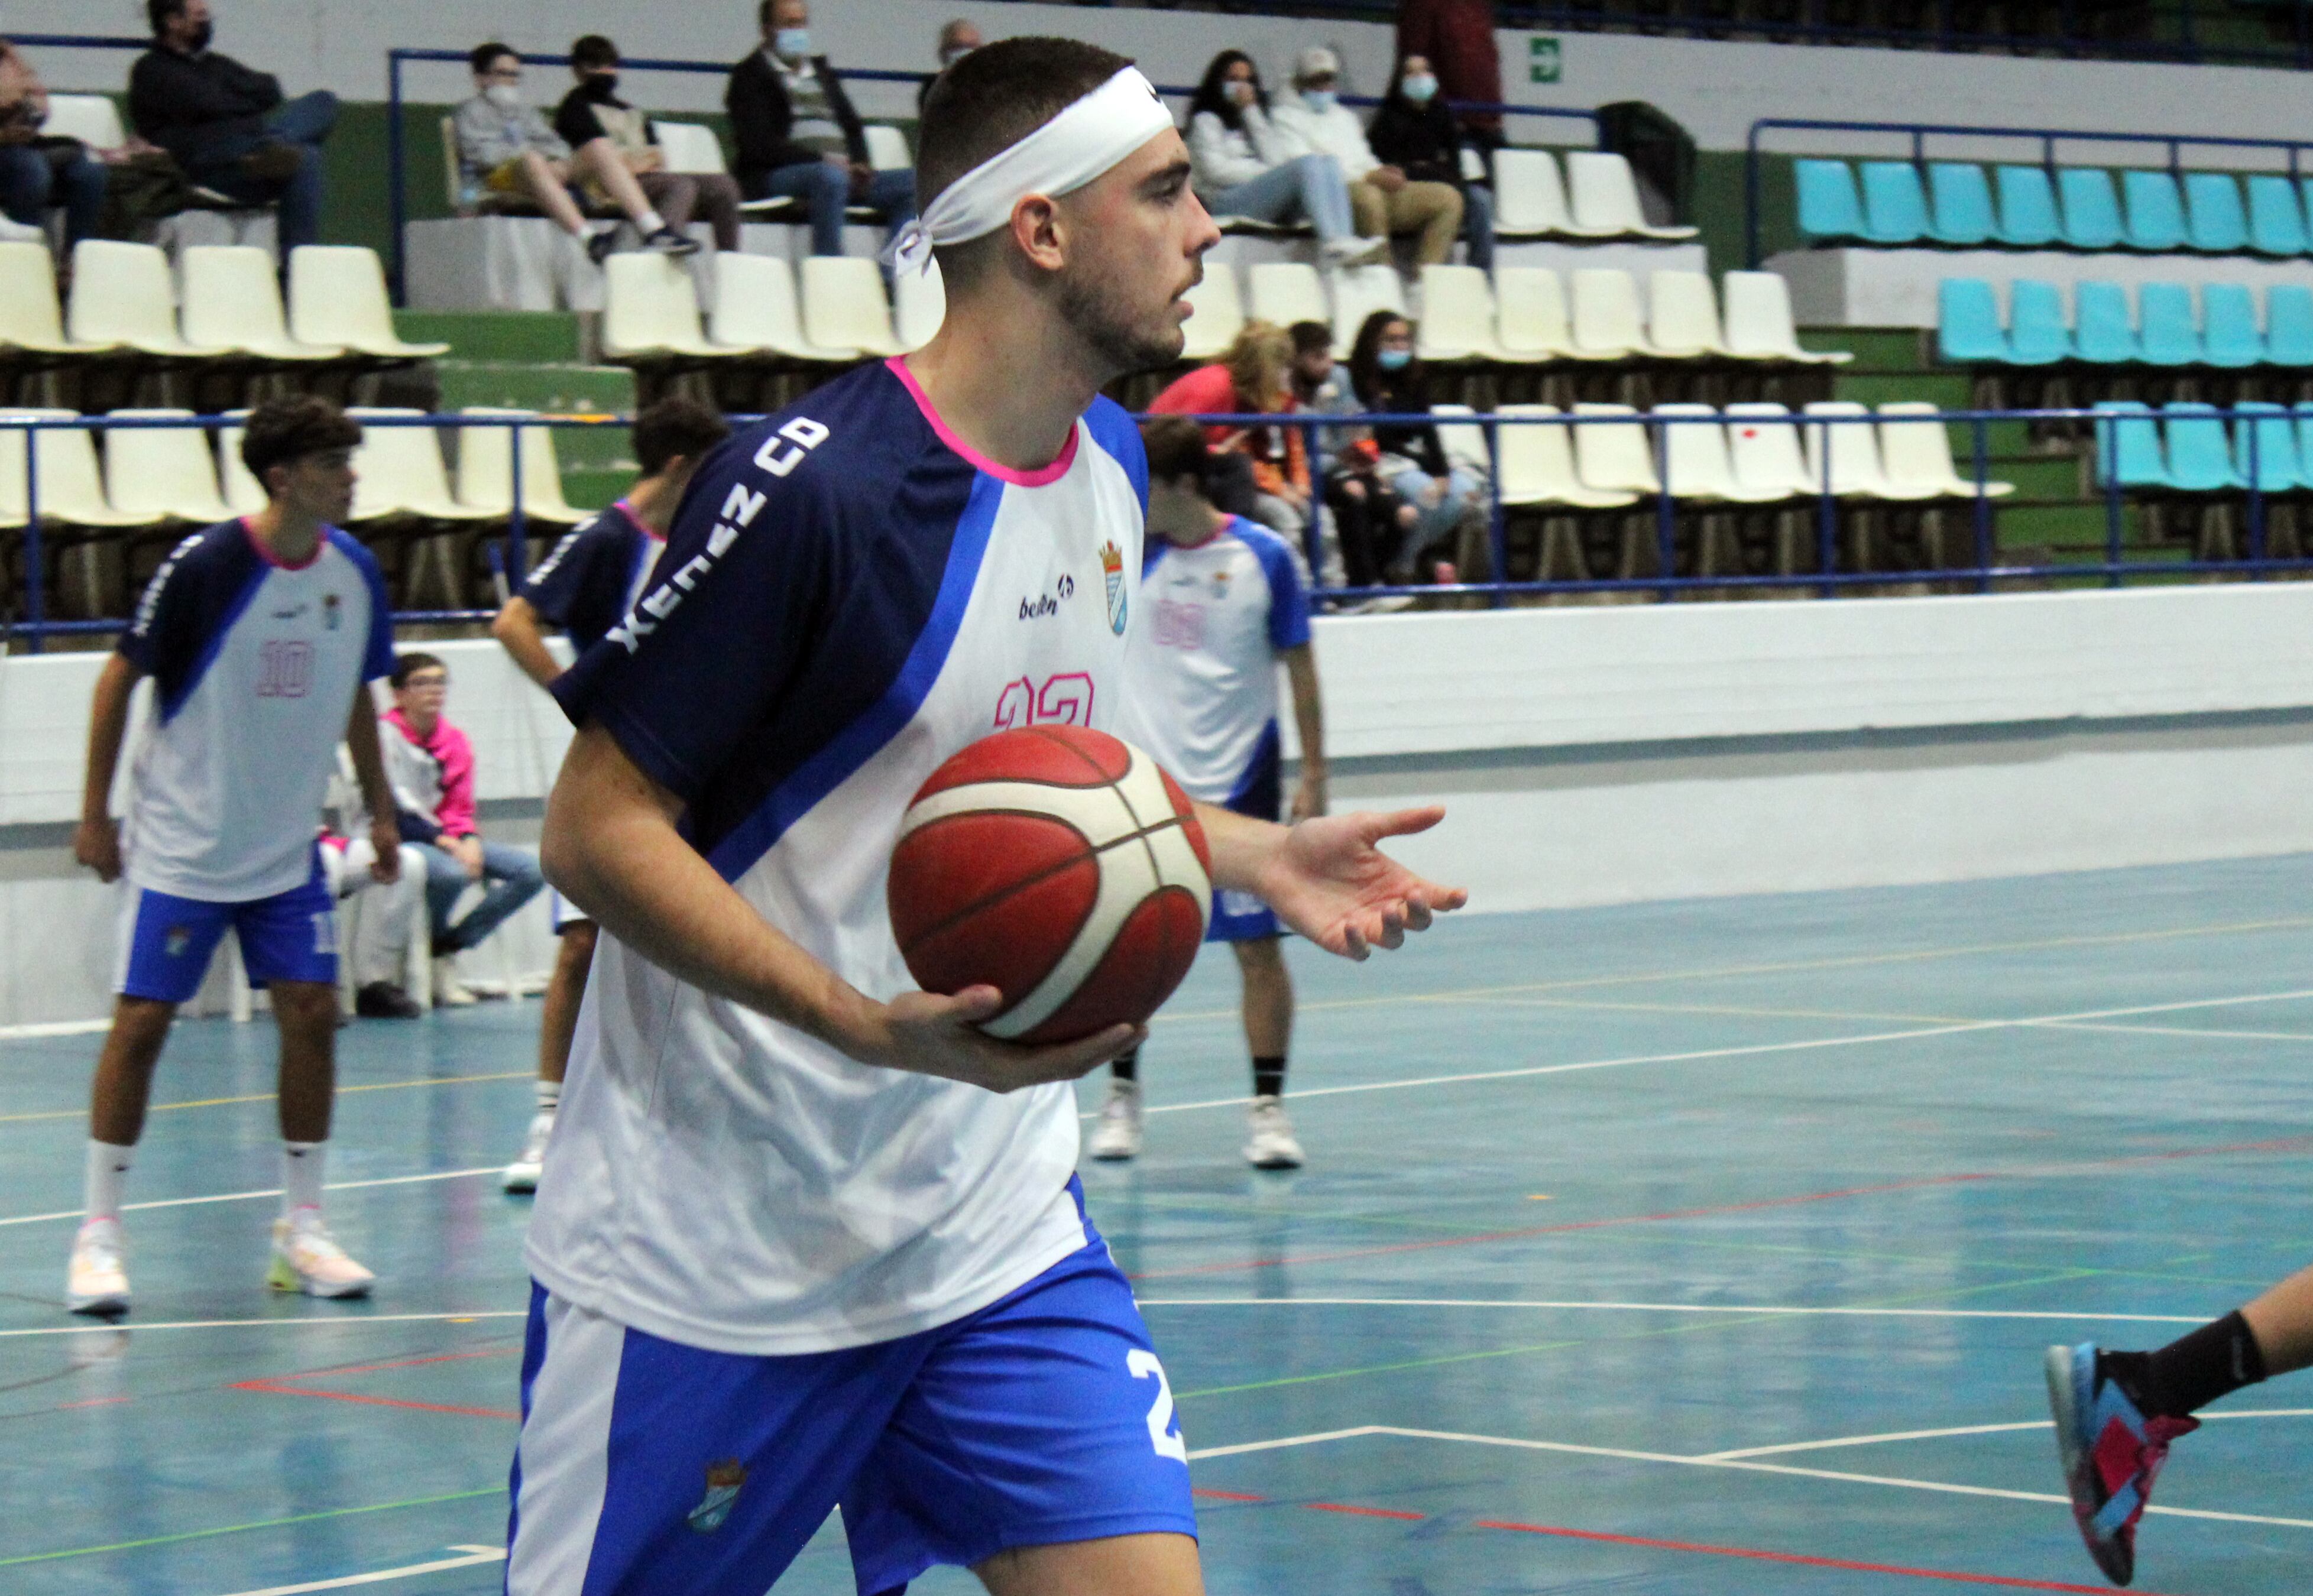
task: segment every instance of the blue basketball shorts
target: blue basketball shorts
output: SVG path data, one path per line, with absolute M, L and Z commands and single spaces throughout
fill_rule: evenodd
M 1185 1451 L 1167 1382 L 1124 1278 L 1095 1234 L 1087 1246 L 998 1302 L 953 1324 L 890 1342 L 797 1356 L 750 1356 L 696 1349 L 622 1326 L 533 1286 L 522 1375 L 523 1426 L 511 1480 L 507 1596 L 762 1596 L 839 1505 L 861 1596 L 896 1594 L 933 1565 L 971 1566 L 1005 1549 L 1150 1532 L 1196 1535 Z
M 1282 819 L 1280 756 L 1277 728 L 1273 723 L 1258 746 L 1249 767 L 1222 807 L 1253 818 L 1272 821 Z M 1207 943 L 1228 943 L 1271 938 L 1280 935 L 1279 921 L 1265 902 L 1247 892 L 1216 889 L 1206 938 Z
M 316 848 L 312 873 L 303 884 L 270 898 L 242 902 L 212 902 L 183 898 L 131 885 L 125 886 L 115 990 L 120 995 L 181 1004 L 197 993 L 216 947 L 228 926 L 235 932 L 248 980 L 253 987 L 277 981 L 336 984 L 338 969 L 334 908 Z

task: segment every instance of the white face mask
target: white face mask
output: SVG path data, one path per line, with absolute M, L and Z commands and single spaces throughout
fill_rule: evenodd
M 1255 84 L 1250 80 L 1233 80 L 1227 85 L 1227 94 L 1232 102 L 1240 107 L 1252 106 L 1256 101 Z
M 522 109 L 524 103 L 519 85 L 499 83 L 491 84 L 484 90 L 485 98 L 493 105 L 502 110 L 511 111 Z
M 1416 105 L 1426 104 L 1435 94 L 1438 84 L 1434 75 L 1407 75 L 1403 80 L 1401 87 L 1404 97 Z
M 1337 104 L 1337 92 L 1332 90 L 1308 89 L 1303 92 L 1302 96 L 1304 102 L 1309 110 L 1321 115 L 1329 113 Z

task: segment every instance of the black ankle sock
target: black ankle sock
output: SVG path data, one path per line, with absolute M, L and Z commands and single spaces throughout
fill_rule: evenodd
M 1287 1065 L 1286 1056 L 1256 1057 L 1253 1060 L 1253 1089 L 1255 1096 L 1281 1096 Z
M 1137 1082 L 1137 1070 L 1139 1051 L 1137 1048 L 1112 1061 L 1111 1068 L 1113 1079 L 1126 1082 Z
M 2151 1353 L 2101 1353 L 2098 1372 L 2115 1380 L 2146 1416 L 2185 1416 L 2228 1393 L 2266 1379 L 2263 1355 L 2244 1319 L 2237 1311 Z

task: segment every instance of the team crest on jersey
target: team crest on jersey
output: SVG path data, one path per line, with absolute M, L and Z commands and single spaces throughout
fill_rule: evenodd
M 1108 619 L 1113 633 L 1121 636 L 1125 634 L 1127 620 L 1127 600 L 1124 584 L 1122 555 L 1116 543 L 1112 540 L 1104 543 L 1099 551 L 1105 585 Z
M 1227 598 L 1229 583 L 1229 573 L 1225 570 L 1213 572 L 1212 582 L 1216 601 L 1224 601 Z
M 734 1459 L 710 1463 L 706 1469 L 707 1491 L 699 1504 L 686 1517 L 693 1530 L 704 1534 L 719 1530 L 728 1518 L 749 1472 L 743 1464 Z
M 322 609 L 325 628 L 334 631 L 339 628 L 342 617 L 342 608 L 339 595 L 333 592 L 323 595 Z

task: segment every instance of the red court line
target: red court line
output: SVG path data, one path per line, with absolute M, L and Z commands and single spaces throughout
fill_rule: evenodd
M 264 1380 L 253 1380 L 232 1383 L 225 1389 L 337 1400 L 352 1403 L 504 1420 L 520 1420 L 521 1415 L 515 1411 L 438 1404 L 292 1385 Z
M 461 1361 L 487 1357 L 513 1355 L 521 1348 L 512 1346 L 478 1350 L 455 1352 L 394 1361 L 343 1366 L 332 1366 L 268 1378 L 284 1381 L 308 1379 L 322 1375 L 342 1376 L 415 1367 L 452 1361 Z
M 1192 1496 L 1242 1503 L 1263 1503 L 1268 1499 L 1262 1495 L 1202 1488 L 1194 1488 L 1192 1493 Z
M 1301 1504 L 1308 1510 L 1358 1516 L 1417 1521 L 1424 1520 L 1429 1515 L 1419 1513 L 1329 1503 L 1310 1503 Z
M 84 1399 L 59 1405 L 57 1411 L 128 1403 L 133 1398 L 127 1396 L 113 1396 L 105 1398 Z

